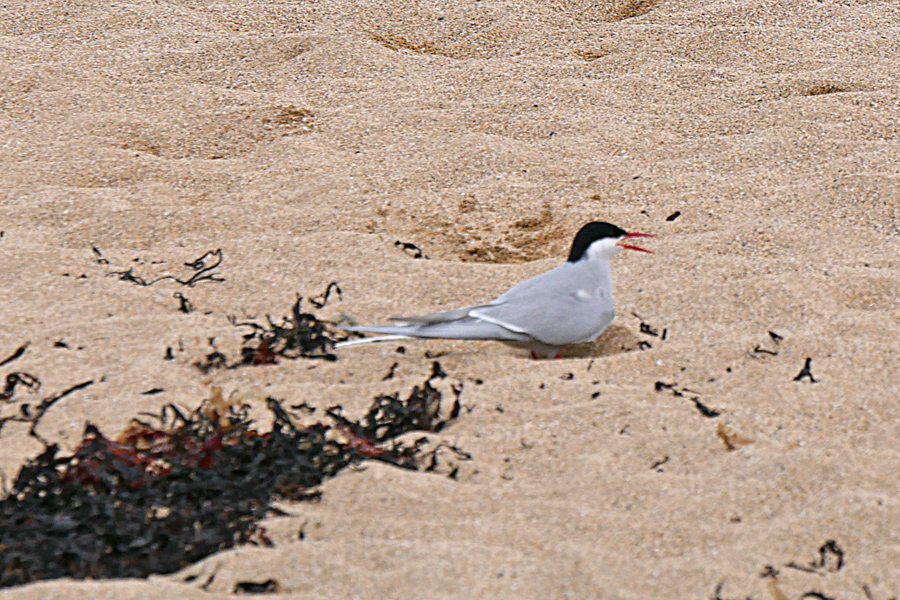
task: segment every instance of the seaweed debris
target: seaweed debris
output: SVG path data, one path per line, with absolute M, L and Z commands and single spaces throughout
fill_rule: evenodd
M 461 386 L 452 388 L 456 397 L 449 416 L 446 420 L 439 419 L 442 393 L 431 385 L 431 380 L 439 375 L 433 375 L 421 387 L 415 386 L 409 396 L 404 400 L 398 393 L 378 395 L 362 420 L 354 422 L 343 417 L 341 406 L 329 408 L 326 414 L 336 421 L 339 427 L 357 437 L 377 443 L 382 443 L 403 434 L 404 432 L 417 430 L 439 432 L 448 424 L 458 418 L 461 408 L 459 397 L 462 390 Z M 439 364 L 435 360 L 434 369 L 442 372 Z M 401 451 L 394 459 L 400 459 L 404 457 Z
M 804 366 L 797 376 L 792 379 L 799 382 L 802 381 L 807 377 L 811 383 L 816 383 L 820 381 L 814 377 L 811 371 L 811 364 L 812 358 L 808 357 L 805 360 Z
M 179 278 L 173 275 L 164 275 L 148 281 L 148 280 L 134 273 L 134 267 L 124 270 L 107 272 L 106 276 L 117 277 L 121 280 L 130 282 L 143 287 L 149 287 L 161 281 L 172 280 L 184 286 L 191 287 L 202 281 L 225 282 L 224 278 L 214 271 L 222 264 L 224 258 L 223 251 L 219 249 L 208 251 L 196 259 L 183 264 L 194 272 L 188 277 Z M 92 246 L 93 251 L 97 258 L 98 264 L 108 265 L 109 261 L 105 259 L 96 247 Z
M 0 367 L 4 366 L 16 360 L 22 356 L 26 350 L 29 345 L 27 341 L 18 348 L 9 356 L 1 361 L 0 362 Z
M 332 290 L 336 291 L 339 300 L 342 300 L 342 291 L 339 285 L 336 281 L 332 281 L 327 287 L 324 293 L 318 297 L 310 298 L 309 301 L 315 308 L 320 309 L 324 308 L 326 306 L 331 294 Z
M 269 397 L 266 405 L 274 418 L 271 430 L 263 433 L 254 426 L 247 405 L 221 413 L 208 401 L 189 414 L 169 404 L 152 423 L 135 419 L 116 439 L 106 438 L 96 426 L 87 423 L 82 441 L 72 455 L 61 456 L 57 444 L 47 445 L 45 451 L 22 467 L 7 496 L 0 501 L 0 588 L 60 577 L 87 578 L 145 577 L 153 573 L 171 573 L 216 552 L 240 544 L 273 545 L 259 521 L 269 514 L 282 514 L 273 505 L 274 499 L 311 500 L 321 496 L 318 486 L 347 467 L 371 459 L 414 470 L 435 463 L 437 450 L 423 452 L 425 436 L 409 444 L 394 438 L 410 431 L 438 432 L 459 415 L 459 389 L 454 389 L 457 398 L 447 418 L 441 418 L 441 394 L 428 380 L 404 399 L 398 394 L 378 396 L 362 421 L 348 420 L 337 406 L 327 412 L 333 423 L 296 424 L 278 400 Z M 465 460 L 470 457 L 453 448 L 458 458 Z
M 414 243 L 397 240 L 395 243 L 395 247 L 400 247 L 403 252 L 415 259 L 423 259 L 428 260 L 429 257 Z
M 20 385 L 36 390 L 40 388 L 41 382 L 37 377 L 24 372 L 13 372 L 6 376 L 5 384 L 0 392 L 0 401 L 8 401 L 12 399 L 15 393 L 16 387 Z
M 284 318 L 280 324 L 276 323 L 267 315 L 267 325 L 262 325 L 252 321 L 240 322 L 234 317 L 229 317 L 229 321 L 235 326 L 251 328 L 251 332 L 245 335 L 239 363 L 233 366 L 249 365 L 276 364 L 278 356 L 290 359 L 303 358 L 319 358 L 329 361 L 336 361 L 337 357 L 331 350 L 337 340 L 333 339 L 324 324 L 314 314 L 302 312 L 301 305 L 303 298 L 299 296 L 291 309 L 291 316 Z M 324 296 L 322 304 L 327 300 L 330 285 Z
M 37 431 L 37 427 L 48 410 L 61 400 L 76 392 L 95 384 L 93 380 L 88 380 L 72 386 L 57 394 L 44 399 L 32 410 L 31 404 L 25 403 L 19 404 L 19 410 L 20 414 L 16 414 L 0 418 L 0 433 L 8 422 L 30 423 L 29 435 L 48 447 L 48 443 Z M 18 382 L 35 390 L 40 389 L 40 381 L 36 378 L 25 373 L 14 373 L 7 378 L 8 385 L 11 378 L 15 376 Z M 0 542 L 0 553 L 3 549 L 2 541 Z M 21 378 L 26 375 L 30 380 Z

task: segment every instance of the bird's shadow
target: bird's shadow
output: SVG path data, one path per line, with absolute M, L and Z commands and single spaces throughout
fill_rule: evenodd
M 562 349 L 562 358 L 600 358 L 629 352 L 639 349 L 642 340 L 635 332 L 624 326 L 618 325 L 611 325 L 596 341 L 577 344 L 573 344 Z

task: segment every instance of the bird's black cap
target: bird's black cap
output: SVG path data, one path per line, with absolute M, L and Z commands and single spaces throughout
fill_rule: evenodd
M 612 224 L 604 222 L 592 222 L 583 226 L 576 235 L 572 244 L 569 257 L 567 262 L 576 262 L 580 260 L 593 242 L 601 239 L 610 238 L 620 238 L 626 235 L 626 231 Z

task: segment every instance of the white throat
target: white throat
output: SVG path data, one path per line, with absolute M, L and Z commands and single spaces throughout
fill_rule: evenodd
M 608 260 L 617 253 L 623 249 L 616 244 L 625 237 L 618 238 L 606 238 L 594 241 L 589 247 L 585 255 L 589 261 L 604 260 Z

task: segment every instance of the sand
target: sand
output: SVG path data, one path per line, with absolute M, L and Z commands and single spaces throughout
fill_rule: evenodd
M 129 2 L 7 0 L 0 9 L 0 358 L 30 341 L 23 357 L 0 370 L 34 373 L 44 386 L 0 406 L 3 415 L 87 379 L 96 384 L 59 402 L 39 425 L 41 434 L 71 451 L 89 420 L 113 435 L 138 413 L 173 403 L 196 407 L 216 384 L 231 393 L 362 409 L 378 391 L 407 391 L 431 371 L 426 352 L 437 354 L 470 411 L 437 437 L 472 453 L 455 479 L 372 464 L 327 482 L 321 503 L 286 505 L 291 515 L 266 521 L 275 548 L 233 548 L 175 574 L 128 581 L 51 581 L 5 590 L 3 598 L 226 598 L 240 581 L 275 579 L 284 598 L 798 598 L 812 591 L 831 598 L 887 600 L 900 594 L 898 362 L 900 358 L 900 4 L 886 0 L 778 0 L 431 1 L 137 0 Z M 232 354 L 241 342 L 227 315 L 286 315 L 297 294 L 314 297 L 336 280 L 344 292 L 319 315 L 349 314 L 363 322 L 490 299 L 512 284 L 561 263 L 577 227 L 595 219 L 654 234 L 655 256 L 628 252 L 614 258 L 617 322 L 594 346 L 563 360 L 531 361 L 526 353 L 496 343 L 414 342 L 347 349 L 336 363 L 303 360 L 204 375 L 191 365 L 216 346 Z M 143 278 L 191 272 L 182 264 L 220 247 L 222 283 L 136 285 L 107 274 L 129 269 Z M 21 424 L 9 424 L 0 435 L 0 467 L 8 480 L 42 447 Z M 415 243 L 430 259 L 414 259 L 394 242 Z M 794 380 L 809 356 L 816 383 Z M 834 552 L 818 552 L 832 539 L 845 555 L 839 569 Z M 180 313 L 177 291 L 188 297 L 196 311 Z M 705 417 L 691 398 L 721 414 Z M 640 331 L 643 322 L 665 338 Z M 395 379 L 382 380 L 396 361 Z

